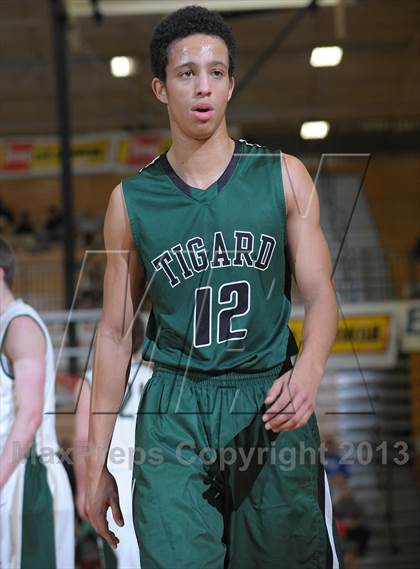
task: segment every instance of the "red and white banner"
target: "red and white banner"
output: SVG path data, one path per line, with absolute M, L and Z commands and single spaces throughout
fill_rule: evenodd
M 170 145 L 169 130 L 158 130 L 145 133 L 135 133 L 131 134 L 116 132 L 73 136 L 71 145 L 72 163 L 74 174 L 109 172 L 115 171 L 133 172 L 151 162 L 154 158 L 168 149 Z M 23 138 L 16 138 L 0 139 L 0 179 L 39 176 L 58 175 L 60 162 L 60 149 L 58 139 L 54 137 L 45 137 Z

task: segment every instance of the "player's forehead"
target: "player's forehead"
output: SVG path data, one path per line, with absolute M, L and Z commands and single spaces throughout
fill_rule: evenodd
M 229 60 L 228 48 L 224 40 L 217 36 L 201 34 L 194 34 L 183 38 L 176 40 L 169 46 L 168 53 L 168 66 L 175 67 L 188 63 L 203 64 L 218 61 L 228 66 Z

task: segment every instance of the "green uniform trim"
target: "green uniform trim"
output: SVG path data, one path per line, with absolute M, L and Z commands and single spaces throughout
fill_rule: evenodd
M 22 535 L 21 558 L 21 569 L 56 569 L 56 560 L 54 528 L 53 498 L 48 484 L 46 467 L 35 453 L 32 447 L 28 457 L 25 468 L 23 503 L 22 512 Z
M 105 539 L 99 538 L 101 544 L 100 548 L 101 558 L 101 566 L 105 569 L 118 569 L 118 561 L 113 549 L 111 547 Z

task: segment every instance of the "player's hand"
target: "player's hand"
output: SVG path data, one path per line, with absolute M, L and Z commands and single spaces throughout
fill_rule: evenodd
M 115 479 L 105 467 L 104 467 L 97 483 L 88 488 L 87 505 L 87 513 L 90 521 L 98 534 L 106 540 L 113 549 L 117 548 L 119 540 L 113 532 L 109 528 L 106 516 L 109 506 L 116 524 L 120 527 L 124 525 L 124 521 L 119 504 L 119 498 L 117 485 Z
M 286 372 L 274 381 L 272 386 L 269 390 L 265 402 L 266 406 L 266 410 L 262 418 L 266 429 L 275 432 L 285 431 L 297 429 L 305 425 L 314 411 L 315 407 L 316 397 L 322 375 L 306 368 L 305 365 L 299 365 L 299 358 L 294 367 Z

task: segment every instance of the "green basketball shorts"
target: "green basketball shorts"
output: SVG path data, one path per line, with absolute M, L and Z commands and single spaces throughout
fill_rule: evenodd
M 133 519 L 138 542 L 142 569 L 340 569 L 343 565 L 336 533 L 328 484 L 319 453 L 320 439 L 315 414 L 303 428 L 275 434 L 265 429 L 262 419 L 266 394 L 273 381 L 293 366 L 289 360 L 282 365 L 260 373 L 210 375 L 180 372 L 157 364 L 140 403 L 136 429 L 136 446 L 133 476 Z

